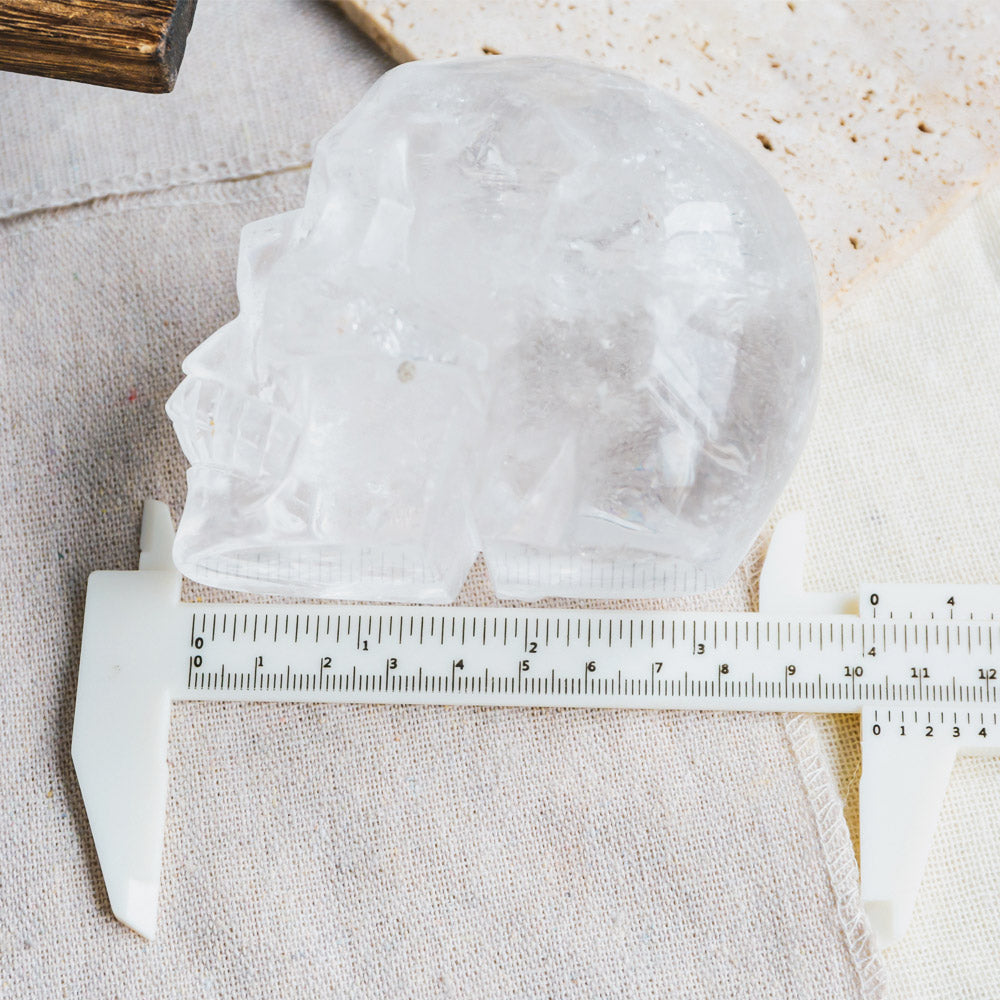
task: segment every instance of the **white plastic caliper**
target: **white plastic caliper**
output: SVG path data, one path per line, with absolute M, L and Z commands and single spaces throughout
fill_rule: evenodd
M 72 748 L 74 761 L 113 911 L 122 922 L 149 938 L 155 933 L 167 791 L 166 754 L 172 700 L 355 702 L 785 711 L 861 713 L 863 768 L 860 789 L 862 899 L 883 945 L 901 936 L 910 918 L 951 768 L 957 751 L 992 752 L 999 747 L 997 672 L 1000 667 L 1000 587 L 865 586 L 858 598 L 802 592 L 805 532 L 801 514 L 783 520 L 774 533 L 760 581 L 760 614 L 727 614 L 324 605 L 181 604 L 179 575 L 171 561 L 173 528 L 167 506 L 150 500 L 144 509 L 139 571 L 95 572 L 89 580 Z

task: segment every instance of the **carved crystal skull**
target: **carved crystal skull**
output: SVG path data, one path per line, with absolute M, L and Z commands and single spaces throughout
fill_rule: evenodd
M 304 208 L 245 227 L 237 275 L 241 313 L 190 355 L 168 409 L 192 469 L 174 556 L 180 569 L 195 580 L 246 590 L 352 599 L 451 601 L 481 549 L 500 596 L 660 596 L 717 586 L 734 570 L 766 518 L 802 446 L 813 407 L 820 353 L 819 313 L 810 252 L 792 210 L 775 181 L 724 134 L 666 95 L 626 76 L 559 59 L 501 58 L 402 65 L 385 75 L 317 148 Z

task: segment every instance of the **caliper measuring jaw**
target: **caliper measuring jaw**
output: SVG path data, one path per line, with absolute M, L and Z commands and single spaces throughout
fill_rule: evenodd
M 861 591 L 860 605 L 875 617 L 861 624 L 856 596 L 804 593 L 805 521 L 801 514 L 785 518 L 774 531 L 760 578 L 760 615 L 730 615 L 738 648 L 742 630 L 757 628 L 758 642 L 768 622 L 790 643 L 794 626 L 799 630 L 798 677 L 809 667 L 801 636 L 817 627 L 820 651 L 827 634 L 826 671 L 832 651 L 835 672 L 861 677 L 863 649 L 847 645 L 831 648 L 835 628 L 869 646 L 874 635 L 883 637 L 876 659 L 879 679 L 812 685 L 847 692 L 842 696 L 787 695 L 789 673 L 784 675 L 784 694 L 734 695 L 675 699 L 660 695 L 614 701 L 591 698 L 576 680 L 541 694 L 522 689 L 513 647 L 506 647 L 506 624 L 500 630 L 499 651 L 513 671 L 508 697 L 456 671 L 486 648 L 486 612 L 496 622 L 522 623 L 525 649 L 529 617 L 550 614 L 534 610 L 321 606 L 181 605 L 181 577 L 172 563 L 173 525 L 166 505 L 147 500 L 143 514 L 139 571 L 94 572 L 88 583 L 72 747 L 72 755 L 113 913 L 123 923 L 149 939 L 155 932 L 165 824 L 169 716 L 172 700 L 313 701 L 368 701 L 446 704 L 601 705 L 861 712 L 863 768 L 859 794 L 861 897 L 881 946 L 901 937 L 911 915 L 956 751 L 995 752 L 1000 743 L 1000 721 L 995 714 L 1000 651 L 998 624 L 969 624 L 1000 601 L 1000 588 L 884 586 Z M 403 659 L 386 659 L 386 652 L 414 661 L 417 651 L 403 646 L 403 615 L 413 622 L 440 623 L 440 648 L 451 666 L 449 693 L 441 695 L 445 675 L 416 695 L 414 668 L 402 692 Z M 904 682 L 910 697 L 905 711 L 883 697 L 877 708 L 864 699 L 906 677 L 935 677 L 942 663 L 964 678 L 966 697 L 961 707 L 936 702 L 931 681 Z M 702 615 L 706 646 L 680 648 L 658 645 L 655 660 L 676 659 L 681 674 L 714 660 L 702 655 L 713 634 L 712 616 Z M 619 624 L 628 642 L 616 653 L 620 692 L 622 670 L 637 657 L 649 676 L 651 649 L 631 651 L 630 629 L 659 614 L 642 612 Z M 898 627 L 943 637 L 918 668 L 915 647 L 891 639 Z M 298 622 L 304 621 L 309 666 L 291 671 L 297 646 L 278 646 L 278 619 L 298 639 Z M 481 646 L 465 647 L 466 628 L 445 647 L 444 616 L 450 617 L 453 637 L 457 622 L 481 623 Z M 271 618 L 268 649 L 282 649 L 279 671 L 256 655 L 257 620 L 266 636 Z M 216 674 L 202 660 L 216 641 L 214 621 L 221 620 L 219 642 L 228 643 Z M 955 603 L 955 593 L 966 620 L 914 625 Z M 346 683 L 375 657 L 386 677 L 369 673 L 363 689 Z M 758 648 L 758 672 L 774 659 L 782 672 L 789 653 Z M 372 621 L 386 621 L 390 637 L 396 620 L 395 648 L 381 649 L 382 631 L 372 632 Z M 567 612 L 610 629 L 609 612 Z M 361 642 L 361 620 L 367 620 L 372 648 Z M 338 658 L 344 667 L 340 687 L 331 680 Z M 561 651 L 540 641 L 556 666 Z M 326 620 L 325 647 L 319 648 L 319 619 Z M 945 643 L 962 629 L 963 645 L 951 641 L 946 658 Z M 897 619 L 877 617 L 894 605 Z M 693 638 L 697 615 L 686 614 Z M 341 642 L 341 617 L 349 639 Z M 575 649 L 565 655 L 588 659 Z
M 860 891 L 865 911 L 880 947 L 886 947 L 901 938 L 910 922 L 958 749 L 981 750 L 967 740 L 908 740 L 905 745 L 887 734 L 878 740 L 872 734 L 886 727 L 885 715 L 864 704 L 861 709 L 862 768 L 858 791 Z M 856 595 L 806 592 L 803 585 L 806 549 L 806 521 L 802 511 L 787 516 L 776 526 L 762 569 L 759 586 L 760 613 L 807 618 L 826 614 L 859 613 L 859 601 Z M 861 588 L 869 596 L 892 588 Z M 896 665 L 900 672 L 911 669 L 907 660 Z
M 88 584 L 72 745 L 72 756 L 113 914 L 123 923 L 148 939 L 155 935 L 167 798 L 167 757 L 171 696 L 164 658 L 176 643 L 177 610 L 182 580 L 172 561 L 173 524 L 166 504 L 146 500 L 143 513 L 138 571 L 99 571 L 91 574 Z

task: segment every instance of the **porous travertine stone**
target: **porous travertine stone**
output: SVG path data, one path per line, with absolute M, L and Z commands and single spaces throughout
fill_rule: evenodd
M 680 99 L 723 128 L 782 184 L 806 233 L 816 264 L 821 299 L 829 315 L 928 239 L 953 212 L 996 176 L 1000 163 L 1000 65 L 997 60 L 1000 6 L 993 3 L 943 3 L 933 0 L 739 0 L 616 0 L 609 2 L 565 0 L 512 4 L 505 0 L 333 0 L 339 7 L 397 61 L 451 57 L 495 58 L 494 53 L 574 58 L 628 73 Z

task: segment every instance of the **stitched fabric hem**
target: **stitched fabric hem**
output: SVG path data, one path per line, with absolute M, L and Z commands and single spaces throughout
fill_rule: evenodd
M 314 143 L 304 142 L 293 147 L 260 157 L 243 157 L 211 163 L 202 161 L 181 166 L 140 172 L 27 195 L 0 199 L 0 221 L 36 212 L 85 204 L 110 196 L 152 193 L 183 186 L 229 181 L 236 181 L 306 167 L 311 164 Z
M 844 932 L 847 947 L 855 964 L 864 1000 L 883 1000 L 887 992 L 887 976 L 884 963 L 861 903 L 858 866 L 834 780 L 822 755 L 813 718 L 801 713 L 786 716 L 786 731 L 815 817 L 821 849 L 825 859 L 839 919 Z

